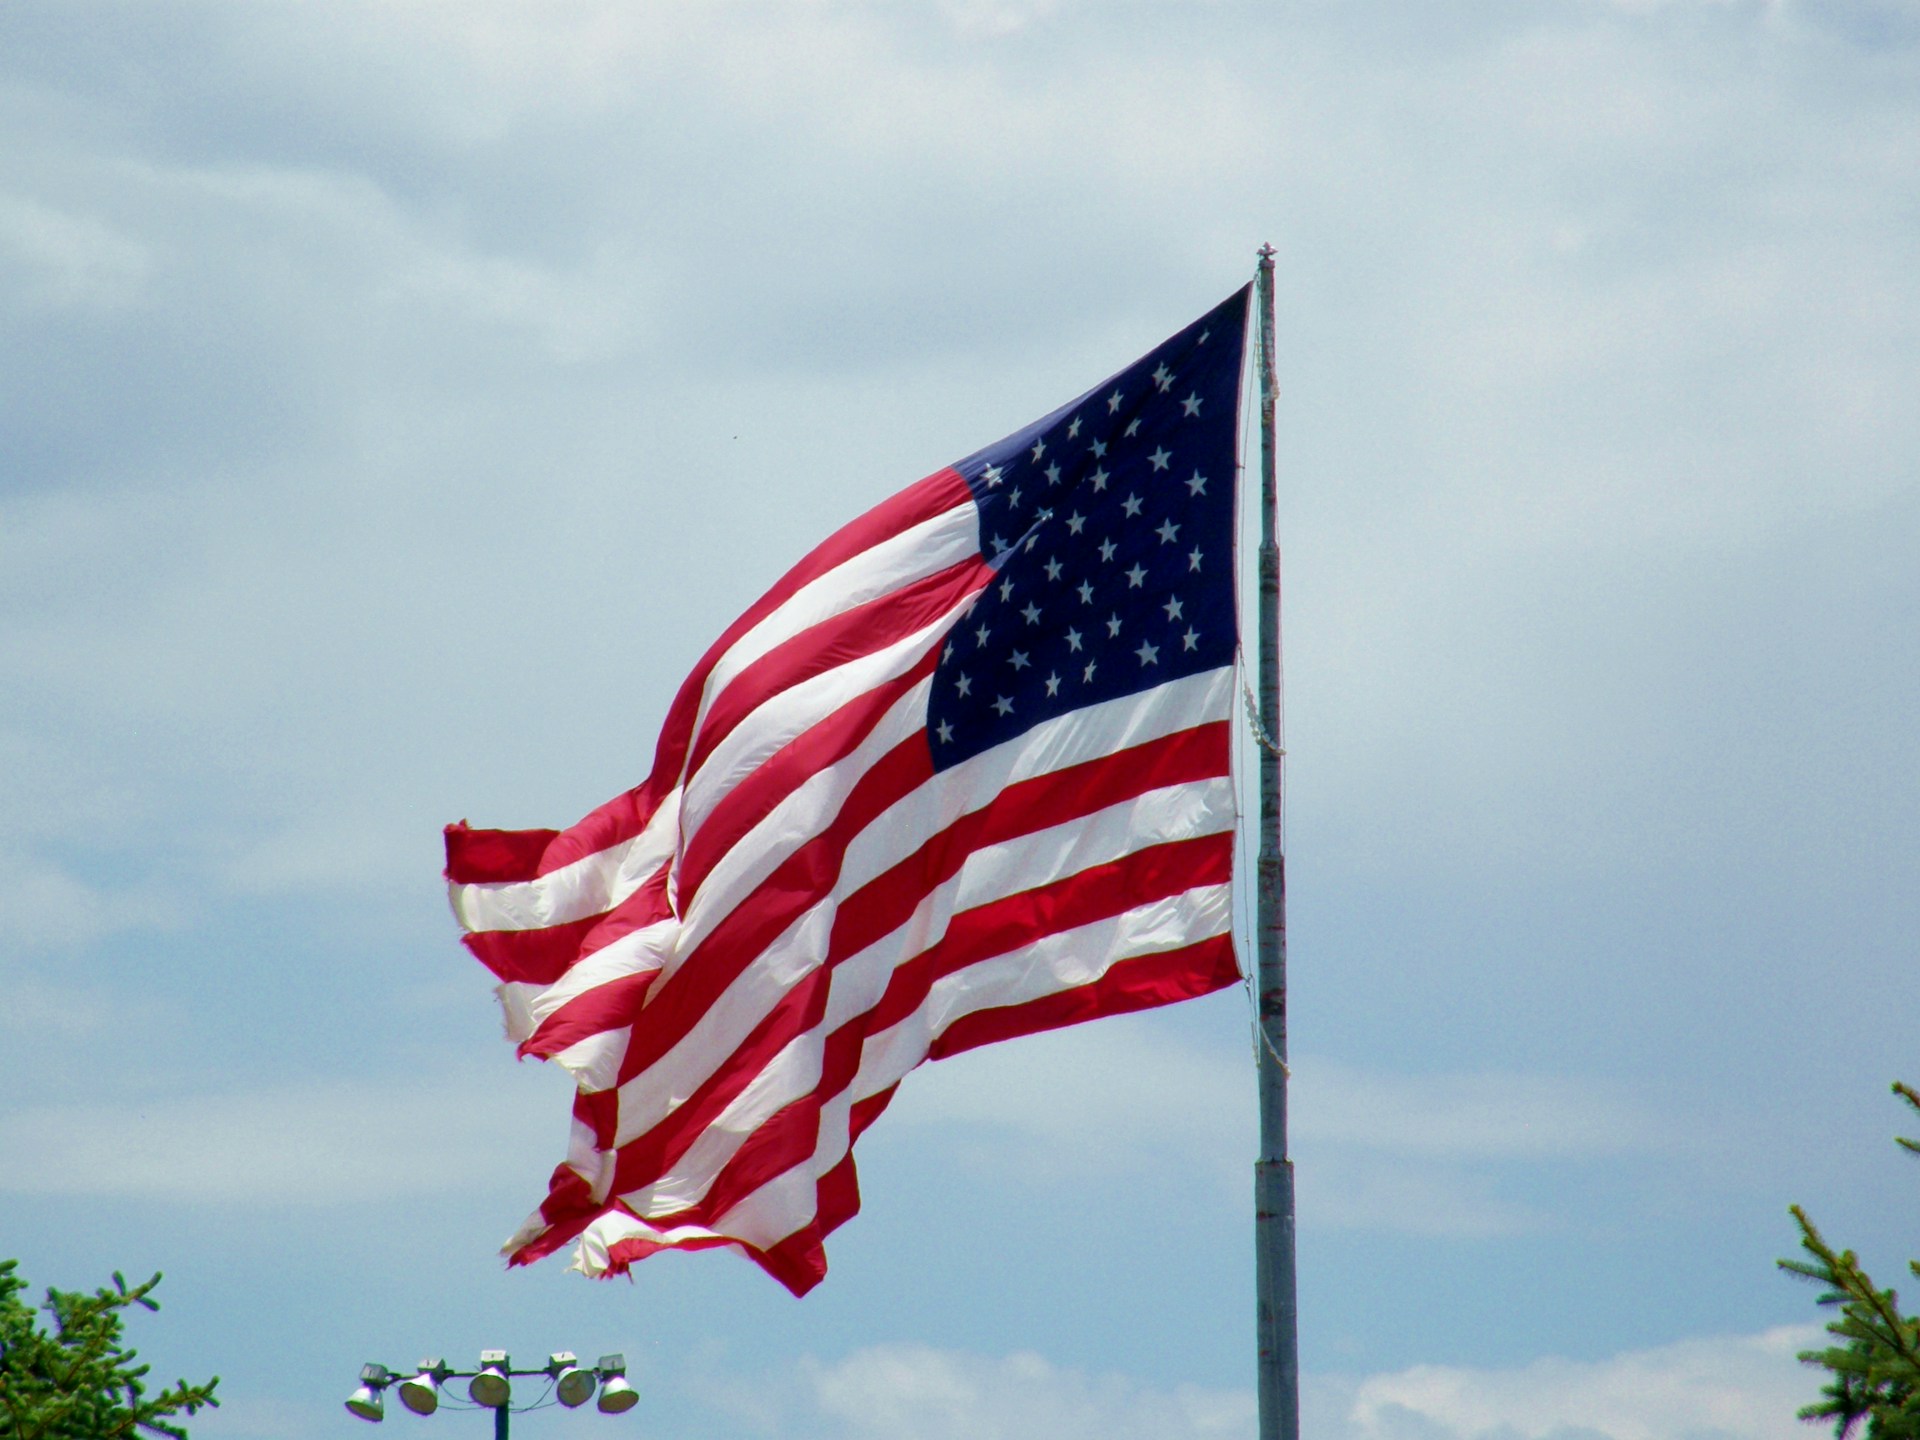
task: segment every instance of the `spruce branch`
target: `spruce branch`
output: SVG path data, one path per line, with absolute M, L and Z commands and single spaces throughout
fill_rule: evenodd
M 1782 1270 L 1825 1287 L 1816 1302 L 1839 1312 L 1825 1327 L 1840 1344 L 1800 1353 L 1800 1361 L 1830 1372 L 1820 1400 L 1799 1410 L 1800 1419 L 1834 1421 L 1836 1440 L 1844 1440 L 1864 1420 L 1866 1440 L 1920 1440 L 1920 1319 L 1902 1314 L 1895 1290 L 1876 1286 L 1851 1249 L 1835 1251 L 1803 1208 L 1794 1204 L 1789 1211 L 1800 1230 L 1800 1244 L 1808 1259 L 1777 1261 Z M 1892 1091 L 1920 1113 L 1920 1092 L 1896 1081 Z M 1897 1143 L 1911 1153 L 1920 1153 L 1920 1143 L 1896 1136 Z M 1920 1261 L 1909 1261 L 1909 1270 L 1920 1278 Z

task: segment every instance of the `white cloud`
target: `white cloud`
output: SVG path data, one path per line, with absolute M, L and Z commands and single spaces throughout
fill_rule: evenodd
M 1794 1356 L 1819 1334 L 1814 1327 L 1782 1327 L 1757 1334 L 1699 1337 L 1591 1361 L 1546 1358 L 1505 1369 L 1425 1366 L 1366 1376 L 1309 1375 L 1303 1380 L 1302 1432 L 1318 1440 L 1787 1440 L 1807 1433 L 1793 1414 L 1818 1387 Z M 1255 1433 L 1256 1405 L 1251 1390 L 1146 1383 L 1131 1375 L 1080 1371 L 1027 1351 L 997 1357 L 902 1343 L 861 1349 L 836 1362 L 803 1364 L 801 1386 L 756 1387 L 780 1400 L 781 1412 L 753 1416 L 753 1429 L 784 1435 L 886 1436 L 893 1440 L 1133 1440 L 1244 1440 Z
M 1757 1334 L 1695 1338 L 1590 1362 L 1548 1358 L 1506 1370 L 1423 1366 L 1359 1381 L 1346 1417 L 1345 1440 L 1548 1440 L 1575 1436 L 1609 1440 L 1789 1440 L 1809 1433 L 1794 1412 L 1813 1398 L 1819 1387 L 1794 1357 L 1821 1334 L 1817 1327 L 1780 1327 Z

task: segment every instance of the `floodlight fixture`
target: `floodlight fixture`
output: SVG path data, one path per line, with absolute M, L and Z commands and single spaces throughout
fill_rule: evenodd
M 496 1409 L 507 1408 L 511 1395 L 511 1387 L 509 1379 L 510 1361 L 506 1352 L 501 1350 L 482 1350 L 480 1357 L 480 1370 L 472 1379 L 468 1388 L 469 1397 L 480 1406 Z
M 361 1384 L 345 1402 L 345 1407 L 350 1413 L 363 1420 L 375 1423 L 383 1421 L 383 1401 L 382 1392 L 394 1377 L 384 1366 L 370 1363 L 364 1366 L 361 1373 Z
M 597 1407 L 604 1414 L 619 1414 L 631 1409 L 639 1400 L 638 1394 L 626 1379 L 624 1357 L 621 1353 L 601 1356 L 595 1368 L 601 1382 L 600 1392 Z
M 555 1396 L 561 1405 L 571 1409 L 577 1407 L 593 1396 L 598 1383 L 598 1377 L 592 1369 L 583 1369 L 578 1364 L 577 1356 L 570 1352 L 559 1352 L 550 1356 L 547 1371 L 554 1378 Z
M 436 1413 L 440 1397 L 440 1386 L 449 1371 L 443 1358 L 430 1358 L 419 1361 L 418 1372 L 413 1376 L 398 1383 L 398 1389 L 401 1400 L 408 1410 L 423 1416 Z

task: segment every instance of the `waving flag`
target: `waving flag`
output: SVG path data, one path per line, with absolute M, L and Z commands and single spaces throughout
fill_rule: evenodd
M 738 1247 L 799 1295 L 825 1276 L 824 1237 L 858 1209 L 852 1146 L 914 1066 L 988 1042 L 1200 995 L 1236 981 L 1229 893 L 1236 807 L 1228 754 L 1235 657 L 1234 529 L 1239 397 L 1248 294 L 1243 290 L 1124 371 L 1039 422 L 908 488 L 829 538 L 788 573 L 711 646 L 672 702 L 648 778 L 563 832 L 447 829 L 447 877 L 467 946 L 494 974 L 518 1052 L 558 1061 L 577 1079 L 572 1143 L 543 1203 L 506 1249 L 521 1264 L 577 1241 L 576 1267 L 601 1276 L 663 1248 Z

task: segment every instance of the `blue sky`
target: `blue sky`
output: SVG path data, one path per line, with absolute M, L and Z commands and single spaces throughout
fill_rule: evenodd
M 362 1360 L 624 1350 L 644 1398 L 625 1420 L 533 1415 L 517 1434 L 797 1437 L 1250 1436 L 1252 1076 L 1242 995 L 982 1052 L 918 1073 L 861 1148 L 866 1211 L 833 1240 L 829 1282 L 799 1303 L 733 1256 L 661 1257 L 611 1285 L 496 1261 L 565 1144 L 565 1077 L 510 1058 L 483 972 L 459 948 L 439 880 L 441 824 L 563 825 L 640 776 L 670 691 L 709 639 L 815 538 L 895 489 L 1029 421 L 1130 360 L 1244 282 L 1262 240 L 1277 246 L 1302 1340 L 1312 1434 L 1339 1440 L 1690 1440 L 1794 1435 L 1812 1293 L 1774 1275 L 1797 1200 L 1887 1276 L 1919 1249 L 1887 1082 L 1914 1077 L 1920 833 L 1920 19 L 1894 0 L 1535 0 L 1144 4 L 1059 0 L 638 6 L 475 3 L 9 5 L 0 24 L 0 1013 L 0 1249 L 43 1286 L 164 1268 L 166 1311 L 135 1334 L 162 1372 L 226 1377 L 204 1440 L 298 1440 L 354 1432 L 339 1404 Z M 478 1416 L 387 1423 L 478 1434 Z

